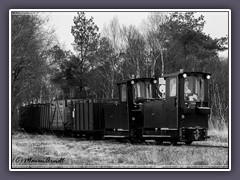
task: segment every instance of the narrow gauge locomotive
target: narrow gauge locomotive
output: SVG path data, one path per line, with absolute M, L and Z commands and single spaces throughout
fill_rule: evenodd
M 160 145 L 163 141 L 168 141 L 174 144 L 178 142 L 184 142 L 189 145 L 194 141 L 201 141 L 209 138 L 207 134 L 208 126 L 208 121 L 210 112 L 208 94 L 208 80 L 211 74 L 199 72 L 185 72 L 181 71 L 176 73 L 165 75 L 160 78 L 136 78 L 117 83 L 119 92 L 119 100 L 110 102 L 101 102 L 94 100 L 70 100 L 60 101 L 60 106 L 58 101 L 52 102 L 48 104 L 41 104 L 29 105 L 21 108 L 21 115 L 20 126 L 28 131 L 46 130 L 67 132 L 74 135 L 83 136 L 87 138 L 93 137 L 100 139 L 104 137 L 106 139 L 110 138 L 119 139 L 128 139 L 133 142 L 137 141 L 154 140 Z

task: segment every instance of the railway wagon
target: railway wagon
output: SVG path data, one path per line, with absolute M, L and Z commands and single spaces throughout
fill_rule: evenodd
M 104 118 L 104 104 L 112 103 L 116 103 L 116 99 L 80 99 L 82 100 L 71 101 L 71 106 L 72 116 L 69 122 L 71 122 L 72 126 L 70 133 L 75 136 L 80 137 L 84 137 L 88 139 L 102 139 L 104 135 L 104 129 L 105 125 Z
M 24 106 L 20 108 L 20 127 L 22 127 L 24 128 L 26 132 L 35 132 L 39 130 L 40 129 L 44 130 L 45 129 L 49 129 L 50 127 L 50 108 L 50 104 L 29 104 L 31 105 Z
M 31 104 L 20 108 L 20 127 L 25 129 L 25 131 L 30 132 L 49 132 L 49 131 L 78 137 L 82 137 L 98 139 L 102 138 L 104 134 L 104 119 L 103 115 L 104 111 L 103 107 L 104 103 L 115 102 L 115 99 L 78 99 L 66 99 L 64 100 L 56 100 L 49 103 L 43 104 Z
M 22 127 L 26 129 L 47 129 L 55 131 L 58 130 L 72 134 L 76 136 L 83 136 L 87 138 L 93 137 L 99 139 L 103 138 L 128 139 L 133 142 L 138 141 L 143 141 L 149 139 L 156 140 L 159 145 L 164 141 L 169 141 L 174 144 L 178 142 L 184 142 L 189 145 L 194 141 L 201 141 L 207 139 L 208 121 L 210 112 L 208 94 L 208 81 L 210 78 L 210 73 L 194 72 L 185 72 L 181 71 L 179 72 L 165 75 L 159 78 L 137 78 L 119 82 L 117 83 L 119 94 L 119 101 L 113 100 L 109 102 L 86 99 L 84 100 L 66 100 L 51 102 L 50 105 L 31 105 L 23 107 L 21 123 Z M 46 110 L 39 110 L 43 106 Z
M 33 132 L 56 131 L 65 131 L 70 128 L 71 129 L 69 126 L 71 118 L 71 111 L 69 107 L 67 106 L 67 102 L 63 100 L 59 100 L 57 101 L 52 101 L 51 103 L 41 104 L 31 104 L 20 108 L 20 127 L 24 128 L 27 132 Z

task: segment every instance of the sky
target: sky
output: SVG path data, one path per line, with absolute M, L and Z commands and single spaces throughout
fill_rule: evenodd
M 105 12 L 99 12 L 85 12 L 87 18 L 93 17 L 93 20 L 98 27 L 100 32 L 103 30 L 104 26 L 107 26 L 112 19 L 116 16 L 118 19 L 120 24 L 129 25 L 131 24 L 140 27 L 142 21 L 146 19 L 150 12 L 118 12 L 114 11 L 110 12 L 103 11 Z M 59 42 L 65 50 L 69 50 L 73 51 L 72 45 L 74 39 L 71 33 L 71 26 L 73 26 L 73 17 L 78 14 L 75 12 L 53 12 L 47 13 L 49 16 L 49 21 L 50 25 L 56 29 L 56 34 Z M 206 22 L 203 31 L 205 34 L 209 34 L 212 38 L 216 38 L 225 37 L 228 33 L 228 26 L 229 22 L 228 16 L 228 12 L 224 11 L 220 12 L 214 12 L 197 12 L 196 15 L 203 15 Z M 220 52 L 218 55 L 228 57 L 228 51 Z

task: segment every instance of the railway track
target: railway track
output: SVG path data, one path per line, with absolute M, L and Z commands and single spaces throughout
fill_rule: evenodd
M 220 145 L 205 145 L 197 144 L 194 144 L 190 145 L 187 146 L 191 147 L 200 147 L 213 148 L 230 148 L 228 146 Z
M 195 144 L 187 145 L 183 142 L 181 142 L 177 144 L 171 144 L 170 142 L 166 142 L 160 145 L 157 145 L 158 146 L 174 146 L 179 147 L 177 146 L 182 147 L 198 147 L 213 148 L 222 148 L 226 149 L 230 147 L 227 145 L 217 145 L 201 144 Z M 156 145 L 156 141 L 155 143 L 154 139 L 153 141 L 146 141 L 142 143 L 137 143 L 134 145 Z M 127 142 L 123 142 L 121 143 L 125 143 Z

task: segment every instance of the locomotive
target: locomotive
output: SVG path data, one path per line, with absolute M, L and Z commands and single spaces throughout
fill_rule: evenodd
M 92 137 L 96 139 L 127 139 L 133 142 L 139 142 L 147 140 L 154 140 L 160 145 L 164 140 L 175 144 L 178 142 L 184 142 L 189 145 L 194 141 L 203 141 L 210 137 L 207 135 L 208 125 L 208 121 L 210 113 L 208 94 L 208 81 L 210 78 L 210 74 L 201 72 L 188 72 L 180 71 L 175 73 L 165 75 L 159 78 L 134 78 L 117 83 L 119 95 L 119 99 L 114 101 L 107 102 L 87 99 L 83 100 L 67 100 L 57 101 L 46 104 L 33 104 L 22 107 L 20 112 L 21 116 L 20 122 L 20 126 L 27 131 L 37 131 L 42 130 L 60 131 L 77 136 L 83 136 L 87 138 Z

